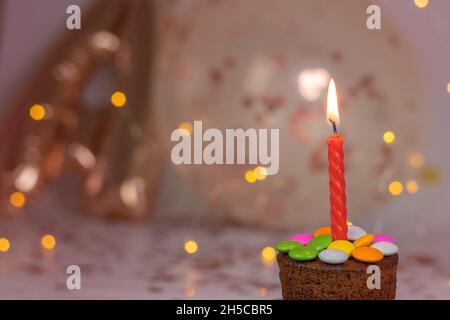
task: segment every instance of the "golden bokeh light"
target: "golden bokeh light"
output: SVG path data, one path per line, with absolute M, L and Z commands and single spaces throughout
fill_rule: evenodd
M 198 246 L 197 242 L 193 241 L 194 240 L 190 240 L 186 242 L 185 242 L 184 246 L 184 250 L 189 254 L 195 254 L 198 250 Z
M 275 260 L 276 256 L 276 252 L 274 248 L 269 246 L 267 246 L 261 250 L 261 257 L 264 263 L 273 263 Z
M 120 108 L 126 105 L 127 99 L 125 93 L 118 91 L 114 93 L 113 93 L 111 97 L 111 102 L 115 107 Z
M 36 121 L 40 121 L 44 119 L 46 115 L 46 111 L 44 106 L 39 104 L 38 104 L 31 106 L 29 110 L 29 115 L 32 119 Z
M 420 173 L 421 177 L 422 178 L 424 183 L 429 186 L 433 186 L 437 185 L 440 181 L 441 175 L 440 170 L 436 167 L 432 166 L 428 166 L 421 169 Z
M 191 123 L 187 122 L 184 122 L 179 125 L 178 129 L 186 130 L 187 131 L 187 135 L 191 135 L 193 131 L 193 127 Z
M 347 226 L 352 226 L 353 224 L 351 221 L 347 221 Z
M 447 85 L 447 91 L 450 95 L 450 81 Z
M 10 243 L 8 239 L 4 238 L 0 238 L 0 252 L 5 253 L 9 251 L 10 247 Z
M 56 241 L 55 237 L 49 234 L 45 235 L 41 238 L 41 245 L 44 249 L 49 250 L 50 250 L 54 249 L 56 245 Z
M 406 182 L 406 189 L 410 194 L 414 194 L 418 192 L 419 190 L 419 185 L 417 181 L 412 179 Z
M 408 162 L 411 167 L 416 168 L 421 168 L 424 164 L 424 156 L 420 153 L 411 153 L 408 157 Z
M 419 8 L 426 8 L 428 6 L 429 2 L 429 0 L 414 0 L 415 5 Z
M 254 178 L 255 176 L 256 180 L 265 180 L 267 176 L 267 169 L 263 167 L 259 166 L 258 167 L 254 169 L 253 174 L 254 172 Z
M 9 200 L 10 200 L 11 205 L 17 208 L 20 208 L 24 206 L 26 202 L 26 199 L 25 195 L 21 192 L 13 192 L 10 196 Z
M 401 182 L 399 181 L 393 181 L 389 184 L 388 189 L 390 194 L 394 196 L 396 196 L 400 195 L 403 191 L 403 186 Z
M 386 144 L 391 144 L 395 142 L 396 138 L 395 133 L 391 131 L 386 131 L 383 136 L 383 139 Z
M 252 183 L 256 182 L 256 177 L 254 171 L 250 170 L 245 173 L 245 179 L 248 183 Z

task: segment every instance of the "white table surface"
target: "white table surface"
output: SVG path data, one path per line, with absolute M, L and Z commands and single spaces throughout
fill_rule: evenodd
M 8 253 L 0 253 L 0 299 L 110 299 L 279 299 L 281 295 L 276 264 L 267 265 L 262 262 L 260 255 L 261 249 L 287 237 L 288 233 L 252 230 L 234 226 L 201 225 L 197 222 L 195 227 L 184 221 L 162 222 L 149 221 L 139 224 L 98 220 L 88 215 L 64 211 L 45 197 L 13 219 L 0 219 L 0 236 L 7 237 L 12 244 Z M 422 247 L 402 245 L 400 251 L 397 299 L 450 299 L 450 256 L 448 250 L 438 246 L 434 252 L 428 251 L 427 246 Z M 81 290 L 69 291 L 66 287 L 66 267 L 73 264 L 79 265 L 82 271 Z M 44 252 L 40 247 L 40 237 L 47 233 L 53 234 L 57 240 L 57 247 L 52 252 Z M 199 251 L 192 256 L 183 251 L 184 241 L 193 238 L 199 243 Z M 445 240 L 434 238 L 424 243 L 447 244 Z M 58 205 L 64 208 L 63 202 Z

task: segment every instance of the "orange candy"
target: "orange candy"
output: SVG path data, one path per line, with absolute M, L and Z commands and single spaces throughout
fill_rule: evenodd
M 382 252 L 380 250 L 370 247 L 359 247 L 354 250 L 352 254 L 355 259 L 362 262 L 369 263 L 373 263 L 381 261 L 384 257 Z
M 331 228 L 332 227 L 321 227 L 317 229 L 314 234 L 314 237 L 316 237 L 320 235 L 332 235 Z
M 367 234 L 360 237 L 353 242 L 353 244 L 356 248 L 361 247 L 366 247 L 370 245 L 373 241 L 374 239 L 374 235 L 372 234 Z

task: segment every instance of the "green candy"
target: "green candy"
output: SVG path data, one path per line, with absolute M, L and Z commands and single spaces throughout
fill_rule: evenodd
M 289 251 L 289 257 L 290 257 L 295 260 L 300 261 L 307 261 L 314 260 L 318 255 L 318 251 L 315 249 L 311 247 L 305 247 L 301 246 L 303 247 L 298 247 L 293 249 Z
M 277 251 L 284 253 L 288 253 L 291 250 L 298 247 L 303 246 L 298 242 L 289 240 L 285 240 L 278 243 L 277 243 L 275 247 Z
M 333 241 L 332 236 L 328 235 L 320 235 L 316 237 L 315 237 L 311 240 L 309 242 L 307 246 L 316 249 L 317 251 L 321 251 L 327 248 L 329 244 Z

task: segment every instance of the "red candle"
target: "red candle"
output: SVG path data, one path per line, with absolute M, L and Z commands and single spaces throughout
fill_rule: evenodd
M 346 195 L 345 191 L 344 158 L 343 146 L 344 142 L 343 136 L 337 133 L 337 126 L 339 123 L 339 115 L 336 88 L 333 79 L 331 79 L 328 89 L 327 110 L 327 121 L 333 126 L 334 134 L 328 138 L 327 142 L 328 146 L 329 176 L 330 198 L 330 212 L 332 236 L 334 240 L 347 240 L 347 232 L 348 228 L 347 223 Z

